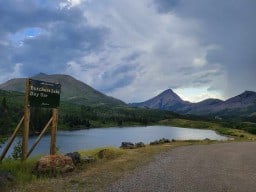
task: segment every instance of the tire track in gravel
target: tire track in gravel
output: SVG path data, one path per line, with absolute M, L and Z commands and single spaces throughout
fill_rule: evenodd
M 197 145 L 181 147 L 156 155 L 151 162 L 146 165 L 135 170 L 133 174 L 127 174 L 113 184 L 105 191 L 110 192 L 193 192 L 205 192 L 209 191 L 218 192 L 256 192 L 256 142 L 238 142 L 236 143 L 225 143 L 206 145 Z

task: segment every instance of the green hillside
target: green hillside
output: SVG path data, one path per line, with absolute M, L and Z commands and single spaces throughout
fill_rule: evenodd
M 61 101 L 59 109 L 59 129 L 71 130 L 76 129 L 82 128 L 105 127 L 114 126 L 137 125 L 145 125 L 154 124 L 161 120 L 168 118 L 176 117 L 179 116 L 171 112 L 158 110 L 147 109 L 133 108 L 125 106 L 121 106 L 95 105 L 92 106 L 88 105 L 83 105 L 75 104 L 70 101 Z M 3 135 L 10 133 L 15 127 L 23 115 L 24 95 L 23 93 L 8 91 L 0 90 L 0 134 Z M 40 132 L 49 119 L 51 115 L 51 109 L 39 108 L 31 108 L 31 113 L 30 130 L 31 134 L 35 133 Z
M 107 96 L 96 90 L 84 83 L 70 76 L 58 74 L 54 75 L 39 74 L 30 78 L 34 79 L 50 82 L 60 83 L 62 87 L 61 88 L 61 101 L 69 101 L 76 104 L 83 105 L 91 105 L 89 106 L 96 105 L 100 105 L 121 106 L 125 106 L 126 104 L 120 100 Z M 0 85 L 0 89 L 4 90 L 24 92 L 25 86 L 25 78 L 19 78 L 15 79 L 12 79 Z

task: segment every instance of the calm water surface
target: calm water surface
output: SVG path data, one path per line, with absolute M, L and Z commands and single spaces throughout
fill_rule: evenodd
M 195 129 L 183 128 L 172 127 L 166 126 L 148 126 L 144 127 L 138 127 L 106 128 L 101 128 L 89 129 L 73 131 L 58 131 L 57 136 L 57 146 L 60 152 L 65 153 L 79 150 L 84 149 L 89 149 L 98 147 L 111 146 L 119 147 L 123 141 L 132 142 L 143 142 L 148 144 L 152 141 L 164 138 L 180 140 L 202 140 L 208 138 L 212 140 L 226 140 L 227 137 L 216 134 L 214 131 L 210 130 Z M 45 135 L 33 151 L 32 155 L 41 154 L 49 154 L 50 135 Z M 31 146 L 35 141 L 37 137 L 29 137 L 29 146 Z M 14 144 L 21 138 L 17 138 L 11 148 L 13 148 Z M 12 149 L 11 149 L 10 149 L 7 156 L 11 154 Z

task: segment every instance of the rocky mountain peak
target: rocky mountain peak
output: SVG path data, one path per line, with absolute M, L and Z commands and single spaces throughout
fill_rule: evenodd
M 157 97 L 163 99 L 171 101 L 172 100 L 179 101 L 183 101 L 177 94 L 172 91 L 172 89 L 168 89 L 164 91 L 157 96 L 156 95 L 156 99 Z

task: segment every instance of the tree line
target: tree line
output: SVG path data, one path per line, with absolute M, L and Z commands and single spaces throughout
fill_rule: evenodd
M 122 107 L 100 106 L 93 106 L 77 105 L 69 103 L 61 103 L 59 114 L 59 129 L 73 129 L 82 128 L 101 127 L 106 126 L 110 124 L 114 126 L 121 126 L 127 124 L 127 123 L 134 124 L 148 125 L 149 124 L 158 122 L 160 120 L 173 117 L 174 115 L 172 112 L 156 110 L 139 108 Z M 3 97 L 1 102 L 0 109 L 0 135 L 6 135 L 12 132 L 23 115 L 24 108 L 21 103 L 16 105 L 12 102 L 8 102 L 8 98 Z M 40 133 L 41 131 L 49 120 L 52 114 L 52 109 L 31 107 L 30 110 L 30 133 L 33 134 Z
M 181 118 L 195 120 L 218 121 L 210 117 L 202 117 L 187 115 L 179 115 L 168 111 L 156 110 L 145 108 L 117 107 L 108 106 L 104 105 L 100 106 L 92 106 L 78 105 L 66 102 L 61 102 L 59 113 L 59 124 L 58 129 L 65 129 L 72 130 L 80 128 L 106 127 L 111 126 L 140 125 L 146 125 L 155 124 L 161 120 L 173 118 Z M 23 104 L 8 96 L 2 96 L 0 99 L 0 143 L 2 137 L 5 135 L 11 134 L 23 115 L 24 111 Z M 30 134 L 36 134 L 41 132 L 41 131 L 49 120 L 52 114 L 51 109 L 43 108 L 38 108 L 30 107 Z M 249 117 L 245 120 L 250 120 L 251 123 L 246 123 L 238 118 L 224 119 L 219 121 L 224 127 L 228 127 L 240 129 L 256 134 L 256 124 L 254 123 L 255 117 Z

